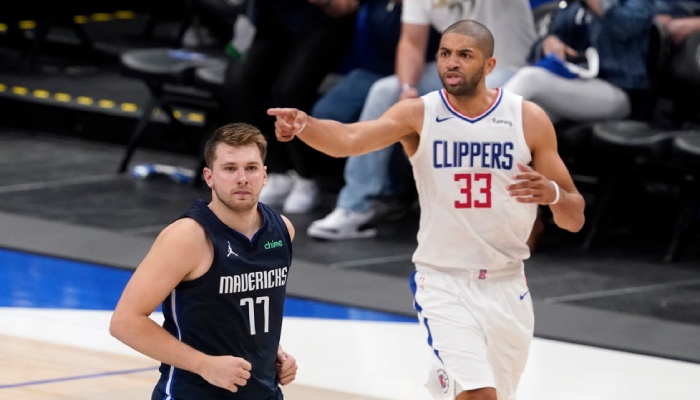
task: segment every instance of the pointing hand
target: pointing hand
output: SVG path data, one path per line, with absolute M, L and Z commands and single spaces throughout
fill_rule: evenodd
M 267 112 L 268 115 L 276 117 L 275 126 L 275 130 L 276 136 L 279 141 L 286 142 L 292 140 L 297 134 L 303 130 L 307 122 L 307 114 L 300 110 L 292 108 L 270 108 Z

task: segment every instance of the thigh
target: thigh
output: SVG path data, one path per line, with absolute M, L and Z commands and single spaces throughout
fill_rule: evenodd
M 629 100 L 625 92 L 608 82 L 601 79 L 567 79 L 554 74 L 541 67 L 523 67 L 508 81 L 504 88 L 538 104 L 548 113 L 554 122 L 565 120 L 584 121 L 588 120 L 624 118 L 629 114 L 630 110 Z
M 370 89 L 363 107 L 360 117 L 361 121 L 377 119 L 379 117 L 394 104 L 399 101 L 400 89 L 398 78 L 395 74 L 387 77 L 377 80 Z
M 383 76 L 361 69 L 356 69 L 351 71 L 343 78 L 315 103 L 311 113 L 314 117 L 334 120 L 345 123 L 352 123 L 358 120 L 371 86 Z
M 419 271 L 414 275 L 415 283 L 415 306 L 428 343 L 435 357 L 435 364 L 429 370 L 429 375 L 426 386 L 436 398 L 455 395 L 464 390 L 470 390 L 487 387 L 496 387 L 493 371 L 489 361 L 487 339 L 473 308 L 480 305 L 464 301 L 464 296 L 456 295 L 461 288 L 449 277 L 431 272 Z
M 515 399 L 518 384 L 526 364 L 534 331 L 534 315 L 532 302 L 524 275 L 507 279 L 479 282 L 482 299 L 481 319 L 486 338 L 488 355 L 494 374 L 496 386 L 499 394 L 499 399 Z

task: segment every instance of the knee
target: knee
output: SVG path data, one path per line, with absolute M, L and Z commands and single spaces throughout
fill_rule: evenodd
M 394 102 L 398 101 L 399 92 L 400 90 L 398 78 L 394 76 L 389 77 L 377 80 L 370 88 L 367 96 L 366 103 L 374 103 L 389 102 L 393 104 Z
M 461 392 L 456 398 L 455 400 L 498 400 L 496 390 L 497 389 L 489 387 L 487 388 L 482 388 L 471 390 Z
M 542 68 L 538 67 L 528 66 L 520 69 L 509 79 L 508 79 L 503 88 L 509 91 L 520 95 L 527 99 L 531 99 L 537 96 L 539 92 L 547 87 L 548 82 L 551 84 L 552 74 Z
M 366 98 L 361 117 L 359 118 L 362 120 L 370 120 L 375 119 L 382 115 L 385 111 L 398 101 L 400 88 L 397 76 L 393 76 L 381 79 L 374 83 L 371 87 Z

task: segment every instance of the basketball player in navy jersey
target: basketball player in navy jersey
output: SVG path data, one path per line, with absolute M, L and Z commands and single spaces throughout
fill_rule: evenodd
M 269 109 L 268 114 L 276 116 L 276 132 L 278 140 L 287 141 L 297 137 L 320 151 L 339 157 L 362 154 L 400 142 L 412 163 L 421 209 L 418 245 L 412 259 L 416 267 L 411 279 L 415 307 L 435 359 L 426 386 L 435 399 L 514 400 L 518 382 L 525 366 L 534 329 L 534 315 L 524 272 L 524 262 L 530 255 L 526 242 L 535 220 L 538 204 L 549 205 L 558 226 L 575 233 L 584 225 L 584 202 L 558 152 L 553 124 L 540 107 L 502 89 L 486 89 L 485 78 L 495 67 L 493 35 L 486 27 L 475 21 L 463 20 L 452 25 L 443 32 L 437 57 L 438 69 L 444 88 L 421 97 L 398 102 L 377 120 L 347 124 L 313 118 L 296 109 Z
M 206 166 L 203 171 L 205 181 L 212 190 L 212 202 L 199 200 L 178 219 L 162 231 L 126 286 L 112 317 L 110 331 L 112 335 L 134 349 L 161 362 L 161 376 L 152 394 L 152 399 L 194 400 L 231 399 L 279 400 L 283 397 L 279 385 L 286 385 L 296 379 L 297 361 L 279 347 L 287 279 L 292 258 L 293 227 L 289 220 L 257 200 L 267 178 L 264 163 L 268 144 L 258 129 L 248 124 L 227 124 L 218 129 L 205 146 Z M 161 303 L 165 319 L 162 328 L 148 317 Z

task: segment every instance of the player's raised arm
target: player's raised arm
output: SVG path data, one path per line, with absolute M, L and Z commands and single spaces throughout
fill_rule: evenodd
M 319 119 L 309 116 L 303 111 L 292 108 L 273 108 L 268 110 L 268 115 L 276 116 L 275 131 L 279 141 L 288 141 L 296 137 L 318 150 L 334 157 L 343 157 L 363 154 L 386 147 L 411 134 L 417 134 L 421 127 L 424 112 L 422 99 L 412 99 L 397 103 L 379 118 L 375 120 L 346 124 L 331 120 Z

